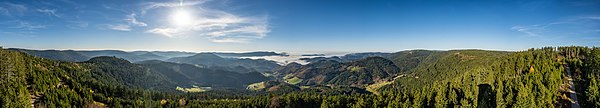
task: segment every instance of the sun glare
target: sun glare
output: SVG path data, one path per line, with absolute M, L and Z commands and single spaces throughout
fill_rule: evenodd
M 188 26 L 192 24 L 193 24 L 193 15 L 188 11 L 183 9 L 179 9 L 172 13 L 171 18 L 171 23 L 176 26 L 182 27 L 183 26 Z

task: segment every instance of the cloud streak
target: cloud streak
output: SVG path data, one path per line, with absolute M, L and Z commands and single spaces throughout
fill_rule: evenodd
M 153 9 L 168 8 L 175 10 L 174 8 L 179 9 L 184 8 L 189 9 L 193 9 L 191 15 L 193 15 L 193 19 L 185 26 L 166 26 L 154 27 L 146 31 L 146 33 L 151 33 L 169 37 L 182 37 L 195 36 L 204 37 L 213 42 L 224 43 L 246 43 L 255 39 L 260 39 L 266 36 L 270 31 L 268 24 L 268 20 L 267 16 L 244 16 L 236 15 L 226 11 L 207 8 L 201 5 L 207 2 L 204 1 L 193 1 L 185 3 L 158 3 L 154 2 L 146 4 L 144 11 L 149 11 Z
M 539 34 L 544 32 L 546 27 L 548 26 L 534 25 L 530 25 L 528 26 L 515 26 L 511 27 L 511 30 L 513 30 L 524 33 L 530 36 L 539 36 Z
M 120 24 L 116 25 L 107 25 L 107 28 L 110 29 L 120 31 L 129 31 L 133 30 L 131 28 L 131 26 L 127 25 Z
M 152 2 L 144 3 L 142 8 L 142 12 L 140 13 L 144 14 L 148 11 L 153 9 L 162 8 L 169 8 L 181 6 L 193 6 L 205 3 L 207 1 L 203 0 L 193 0 L 195 1 L 190 1 L 182 2 L 184 1 L 176 2 Z
M 45 14 L 49 16 L 59 17 L 61 16 L 56 14 L 57 10 L 55 9 L 37 9 L 38 12 Z
M 24 5 L 18 4 L 7 2 L 0 2 L 0 14 L 4 16 L 15 16 L 15 14 L 19 15 L 28 10 L 28 8 Z
M 600 28 L 600 16 L 581 16 L 579 17 L 573 17 L 566 19 L 548 23 L 544 24 L 528 25 L 519 25 L 511 27 L 510 29 L 519 32 L 523 33 L 529 36 L 541 36 L 546 35 L 550 33 L 565 35 L 564 32 L 575 33 L 577 34 L 594 33 L 589 31 L 595 31 L 599 26 Z M 559 31 L 563 31 L 563 33 L 558 33 Z
M 146 33 L 152 33 L 162 35 L 168 37 L 175 37 L 180 32 L 179 29 L 169 28 L 156 28 L 148 30 L 147 29 Z
M 126 24 L 108 24 L 103 27 L 113 30 L 122 31 L 132 31 L 134 27 L 144 27 L 149 26 L 144 22 L 140 21 L 136 18 L 139 17 L 134 13 L 132 13 L 127 15 L 126 14 L 125 19 L 121 20 L 126 22 L 124 23 Z
M 42 29 L 47 27 L 44 25 L 37 24 L 33 24 L 29 22 L 23 21 L 17 21 L 18 24 L 16 26 L 10 27 L 8 28 L 12 28 L 17 29 L 30 31 Z
M 129 15 L 127 15 L 125 20 L 129 22 L 128 23 L 132 25 L 144 27 L 148 25 L 147 24 L 136 19 L 136 15 L 137 14 L 133 13 Z

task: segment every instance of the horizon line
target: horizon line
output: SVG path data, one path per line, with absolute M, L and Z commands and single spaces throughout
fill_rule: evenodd
M 529 48 L 518 50 L 495 49 L 491 48 L 455 48 L 447 49 L 439 48 L 441 49 L 429 48 L 410 48 L 401 50 L 393 51 L 287 51 L 265 50 L 257 50 L 235 51 L 215 51 L 217 50 L 209 51 L 200 51 L 178 50 L 141 50 L 139 49 L 131 50 L 115 48 L 111 49 L 112 48 L 98 49 L 91 48 L 89 49 L 83 49 L 71 48 L 67 49 L 53 48 L 36 48 L 14 47 L 4 47 L 0 46 L 4 49 L 15 49 L 38 50 L 42 51 L 47 50 L 51 50 L 66 51 L 70 50 L 77 51 L 95 51 L 110 50 L 114 50 L 128 52 L 144 51 L 153 52 L 174 52 L 197 53 L 238 53 L 261 52 L 270 52 L 290 54 L 312 54 L 341 53 L 349 54 L 354 53 L 392 53 L 405 51 L 418 50 L 440 51 L 463 50 L 474 50 L 497 51 L 504 51 L 511 52 L 526 51 L 531 48 Z M 567 46 L 547 46 L 534 48 L 537 49 L 547 47 L 551 47 L 555 48 L 562 47 L 577 46 L 575 45 L 571 45 Z M 583 47 L 590 47 L 592 48 L 597 46 L 580 46 Z

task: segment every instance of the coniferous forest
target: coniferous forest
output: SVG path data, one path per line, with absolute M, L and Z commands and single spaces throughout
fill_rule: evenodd
M 600 0 L 0 0 L 0 108 L 600 108 Z
M 133 63 L 121 58 L 107 56 L 95 57 L 85 61 L 76 62 L 62 60 L 55 57 L 34 56 L 31 51 L 27 52 L 18 50 L 0 49 L 0 104 L 5 108 L 28 107 L 171 107 L 236 107 L 245 108 L 252 107 L 263 108 L 299 107 L 306 108 L 321 107 L 330 108 L 431 107 L 566 107 L 570 107 L 575 100 L 582 107 L 589 108 L 600 107 L 600 48 L 569 46 L 567 47 L 546 47 L 513 52 L 478 50 L 450 50 L 446 51 L 412 50 L 366 57 L 354 60 L 345 60 L 325 59 L 304 65 L 290 64 L 272 68 L 266 71 L 260 71 L 232 66 L 200 66 L 196 64 L 175 63 L 158 61 L 146 61 Z M 180 91 L 175 88 L 190 88 L 184 85 L 208 86 L 212 88 L 198 92 Z

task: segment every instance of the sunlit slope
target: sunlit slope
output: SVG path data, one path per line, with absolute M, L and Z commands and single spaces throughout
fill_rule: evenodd
M 491 86 L 491 90 L 485 91 L 495 95 L 494 105 L 500 107 L 526 107 L 543 106 L 548 107 L 553 106 L 563 99 L 559 88 L 563 83 L 564 68 L 558 50 L 551 48 L 545 48 L 519 52 L 507 52 L 472 50 L 453 50 L 433 53 L 419 64 L 416 68 L 411 70 L 404 76 L 397 79 L 394 83 L 384 87 L 383 91 L 396 92 L 403 91 L 400 93 L 408 96 L 405 98 L 415 98 L 407 102 L 414 104 L 414 102 L 422 103 L 426 106 L 452 107 L 453 106 L 471 106 L 478 103 L 478 96 L 482 86 Z

